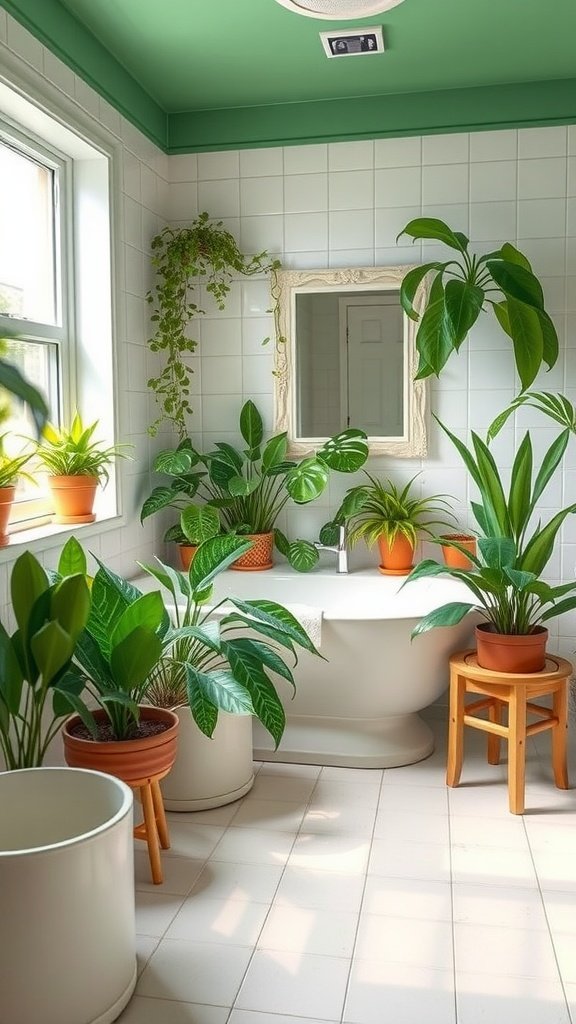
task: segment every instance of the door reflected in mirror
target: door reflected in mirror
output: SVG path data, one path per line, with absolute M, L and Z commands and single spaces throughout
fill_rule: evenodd
M 415 324 L 405 316 L 400 303 L 400 282 L 411 267 L 307 271 L 283 271 L 278 274 L 281 334 L 286 340 L 276 346 L 276 430 L 287 430 L 291 452 L 300 453 L 351 425 L 368 433 L 371 451 L 410 457 L 426 455 L 425 383 L 413 381 L 415 370 Z

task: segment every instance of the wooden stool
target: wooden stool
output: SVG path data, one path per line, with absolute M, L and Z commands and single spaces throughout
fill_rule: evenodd
M 164 849 L 170 849 L 170 839 L 159 782 L 169 771 L 165 771 L 152 777 L 130 782 L 131 789 L 138 791 L 142 806 L 144 819 L 142 823 L 134 827 L 134 837 L 147 841 L 153 884 L 161 884 L 163 880 L 163 875 L 160 854 L 160 846 Z
M 499 764 L 500 738 L 508 740 L 508 783 L 510 812 L 522 815 L 525 804 L 525 755 L 526 737 L 547 729 L 552 729 L 552 763 L 556 788 L 569 789 L 566 752 L 568 715 L 567 683 L 573 672 L 572 664 L 556 655 L 547 655 L 545 667 L 541 672 L 528 674 L 512 674 L 481 668 L 478 664 L 475 650 L 454 653 L 450 659 L 450 711 L 447 770 L 447 786 L 458 786 L 462 769 L 464 725 L 488 732 L 487 757 L 489 764 Z M 541 697 L 548 694 L 554 695 L 551 709 L 533 703 L 532 698 Z M 465 705 L 465 693 L 476 693 L 484 695 L 481 699 Z M 508 726 L 501 723 L 502 708 L 505 703 L 508 707 Z M 527 713 L 536 714 L 541 720 L 527 726 Z M 477 717 L 475 713 L 488 708 L 488 720 Z

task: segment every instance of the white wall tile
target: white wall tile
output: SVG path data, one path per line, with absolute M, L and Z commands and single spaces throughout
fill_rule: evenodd
M 198 209 L 208 211 L 212 217 L 218 218 L 229 217 L 238 217 L 240 213 L 240 190 L 238 178 L 232 179 L 219 179 L 212 181 L 199 181 L 198 186 Z
M 470 134 L 470 162 L 483 161 L 517 160 L 517 138 L 518 134 L 516 130 L 505 130 L 501 131 L 481 131 Z
M 520 159 L 527 158 L 541 158 L 547 156 L 565 156 L 567 151 L 567 127 L 555 127 L 524 129 L 518 132 L 518 155 Z
M 422 161 L 422 139 L 418 137 L 407 137 L 409 138 L 383 139 L 375 140 L 375 164 L 377 168 L 391 167 L 420 166 Z
M 480 163 L 471 164 L 470 171 L 470 202 L 479 202 L 515 199 L 517 194 L 517 161 L 485 161 Z
M 241 392 L 242 372 L 242 360 L 240 356 L 228 357 L 224 360 L 219 357 L 207 356 L 203 351 L 202 358 L 202 382 L 203 396 L 220 395 L 226 395 Z
M 324 211 L 328 209 L 328 175 L 323 173 L 315 173 L 313 174 L 301 174 L 287 175 L 284 181 L 284 208 L 286 213 L 311 212 Z
M 518 238 L 563 237 L 566 231 L 566 200 L 562 199 L 535 199 L 518 201 Z
M 337 211 L 329 215 L 329 230 L 330 248 L 335 249 L 367 248 L 374 245 L 374 218 L 371 210 Z
M 196 181 L 198 176 L 198 155 L 194 153 L 190 154 L 174 155 L 169 158 L 168 166 L 169 172 L 169 180 L 172 182 L 177 182 Z
M 374 158 L 374 141 L 363 141 L 328 144 L 328 166 L 330 171 L 372 168 Z
M 284 230 L 283 215 L 279 215 L 257 216 L 250 217 L 246 216 L 241 217 L 240 238 L 240 244 L 244 253 L 255 253 L 266 250 L 271 254 L 281 254 L 284 247 Z
M 242 320 L 238 318 L 214 318 L 206 317 L 201 319 L 201 351 L 203 356 L 224 357 L 239 356 L 242 348 Z
M 286 147 L 284 151 L 284 169 L 286 175 L 294 174 L 319 172 L 326 171 L 328 167 L 328 146 L 324 144 L 314 144 L 306 146 L 302 146 Z
M 415 248 L 414 242 L 410 236 L 404 235 L 396 241 L 398 235 L 410 221 L 420 216 L 420 207 L 398 207 L 375 209 L 375 238 L 376 246 L 381 247 Z
M 246 217 L 265 214 L 282 214 L 284 202 L 283 191 L 283 178 L 279 176 L 271 177 L 240 178 L 240 208 L 241 216 Z
M 432 166 L 424 166 L 422 176 L 422 199 L 423 205 L 434 203 L 460 203 L 468 201 L 469 171 L 467 164 L 458 164 L 440 165 L 436 164 Z
M 420 205 L 422 190 L 422 171 L 420 167 L 408 167 L 406 168 L 399 168 L 379 169 L 375 171 L 375 207 L 412 206 Z
M 285 250 L 289 252 L 326 249 L 328 245 L 328 213 L 303 214 L 286 214 L 285 219 Z
M 197 195 L 198 189 L 196 183 L 186 183 L 172 184 L 169 189 L 168 216 L 170 220 L 184 223 L 188 223 L 192 221 L 198 212 L 198 204 Z
M 433 135 L 424 137 L 422 141 L 422 160 L 423 164 L 467 163 L 469 158 L 469 136 L 465 134 L 449 134 L 447 135 Z
M 492 202 L 490 203 L 473 203 L 470 208 L 470 238 L 476 241 L 489 241 L 500 238 L 500 242 L 512 240 L 516 237 L 517 223 L 517 213 L 516 202 Z
M 564 197 L 566 193 L 566 181 L 567 167 L 565 158 L 546 158 L 543 159 L 520 160 L 518 164 L 518 198 L 522 200 L 529 199 Z
M 341 171 L 328 174 L 329 206 L 330 210 L 342 210 L 373 209 L 374 203 L 374 177 L 371 170 L 364 170 L 360 171 Z
M 220 178 L 230 179 L 239 176 L 240 170 L 239 151 L 226 151 L 224 152 L 199 153 L 197 160 L 197 168 L 198 180 L 212 180 Z

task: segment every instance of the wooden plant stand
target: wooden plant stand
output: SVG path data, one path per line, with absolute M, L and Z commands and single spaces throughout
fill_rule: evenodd
M 159 848 L 170 849 L 170 839 L 159 781 L 169 772 L 164 771 L 152 777 L 129 782 L 131 788 L 137 791 L 142 805 L 144 821 L 134 827 L 134 837 L 147 841 L 153 884 L 161 884 L 163 880 L 163 874 Z
M 556 655 L 548 655 L 544 670 L 528 674 L 513 674 L 493 671 L 479 667 L 474 649 L 454 653 L 450 659 L 450 710 L 447 773 L 447 786 L 454 787 L 458 785 L 462 769 L 464 725 L 488 732 L 487 759 L 489 764 L 498 764 L 500 759 L 500 740 L 508 740 L 508 779 L 509 807 L 512 814 L 523 814 L 525 805 L 525 757 L 526 737 L 548 729 L 552 731 L 552 762 L 555 785 L 561 789 L 569 789 L 566 750 L 567 742 L 568 704 L 567 685 L 573 671 L 571 663 Z M 535 703 L 533 699 L 552 694 L 552 709 Z M 468 692 L 482 695 L 481 699 L 465 705 L 465 697 Z M 508 709 L 508 726 L 502 724 L 502 711 L 505 704 Z M 527 725 L 527 714 L 537 715 L 539 720 Z M 488 719 L 478 718 L 476 713 L 488 709 Z

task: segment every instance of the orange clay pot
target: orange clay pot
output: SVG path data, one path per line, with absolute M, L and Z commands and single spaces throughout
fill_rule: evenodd
M 413 567 L 414 544 L 399 532 L 390 546 L 384 536 L 378 538 L 380 557 L 379 571 L 386 575 L 408 575 Z
M 450 567 L 461 569 L 471 569 L 472 563 L 466 555 L 457 549 L 447 545 L 442 545 L 442 550 L 445 564 Z M 441 536 L 442 539 L 453 541 L 458 543 L 473 555 L 476 555 L 477 546 L 475 537 L 467 534 L 450 534 Z
M 259 571 L 269 569 L 273 567 L 273 558 L 274 532 L 242 536 L 242 539 L 254 541 L 251 549 L 233 563 L 229 568 L 239 571 Z
M 9 542 L 9 537 L 7 533 L 8 522 L 15 494 L 15 486 L 8 486 L 0 489 L 0 547 L 6 546 Z
M 98 477 L 90 476 L 48 476 L 48 482 L 52 496 L 54 508 L 54 522 L 61 524 L 76 524 L 93 522 L 96 517 L 93 512 L 93 508 L 96 492 L 99 482 Z
M 167 773 L 175 762 L 179 721 L 175 713 L 166 709 L 141 706 L 140 711 L 141 720 L 166 722 L 168 728 L 161 733 L 143 738 L 106 742 L 84 739 L 74 736 L 70 731 L 80 720 L 78 715 L 74 715 L 65 722 L 62 730 L 66 763 L 70 767 L 90 769 L 113 775 L 131 786 L 151 777 Z M 106 716 L 101 709 L 92 713 L 96 721 L 102 721 Z
M 181 567 L 184 571 L 188 571 L 193 558 L 198 549 L 198 545 L 182 544 L 178 544 Z
M 541 626 L 534 627 L 533 632 L 527 635 L 506 635 L 494 633 L 489 623 L 482 623 L 476 627 L 477 657 L 479 666 L 493 671 L 519 674 L 540 672 L 545 666 L 545 659 L 548 630 Z

